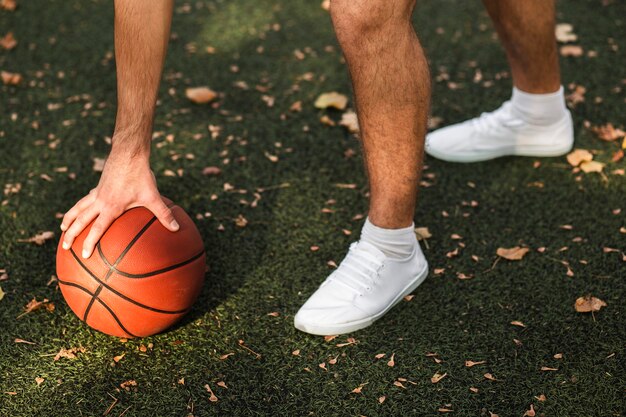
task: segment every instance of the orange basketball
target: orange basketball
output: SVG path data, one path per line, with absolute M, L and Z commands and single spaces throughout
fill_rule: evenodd
M 61 249 L 62 235 L 57 252 L 56 263 L 58 279 L 63 296 L 75 314 L 93 328 L 110 335 L 127 338 L 148 336 L 161 332 L 179 320 L 190 308 L 201 291 L 205 272 L 205 252 L 201 237 L 191 218 L 179 206 L 171 206 L 174 215 L 180 226 L 178 232 L 171 232 L 161 225 L 154 215 L 146 208 L 139 207 L 128 210 L 111 225 L 101 239 L 89 259 L 83 259 L 80 255 L 84 241 L 90 230 L 91 224 L 76 238 L 70 251 Z

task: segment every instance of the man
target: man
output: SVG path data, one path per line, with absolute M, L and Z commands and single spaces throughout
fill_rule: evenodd
M 423 282 L 428 273 L 428 265 L 414 234 L 413 218 L 422 163 L 426 122 L 430 98 L 430 79 L 427 62 L 411 22 L 415 0 L 331 0 L 331 15 L 334 27 L 347 62 L 352 80 L 371 195 L 369 213 L 358 242 L 352 244 L 344 260 L 295 315 L 294 324 L 299 330 L 320 335 L 346 333 L 367 327 Z M 150 142 L 156 97 L 169 35 L 173 0 L 115 0 L 115 45 L 118 81 L 118 109 L 111 150 L 98 186 L 66 213 L 61 226 L 66 232 L 63 247 L 69 248 L 78 234 L 93 221 L 92 228 L 83 245 L 83 257 L 89 257 L 97 241 L 114 219 L 131 207 L 144 206 L 151 210 L 165 227 L 174 233 L 179 227 L 171 212 L 161 199 L 149 166 Z M 513 97 L 495 112 L 484 114 L 479 118 L 435 132 L 428 137 L 427 151 L 438 158 L 466 162 L 483 160 L 505 155 L 553 156 L 563 154 L 571 148 L 573 139 L 571 118 L 564 105 L 554 33 L 555 10 L 553 0 L 484 0 L 506 50 L 514 83 Z

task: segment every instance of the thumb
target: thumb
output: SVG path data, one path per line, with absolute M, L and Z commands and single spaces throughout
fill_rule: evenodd
M 157 218 L 162 225 L 169 230 L 173 232 L 178 231 L 180 227 L 174 216 L 172 210 L 160 199 L 162 198 L 157 198 L 151 205 L 147 207 Z

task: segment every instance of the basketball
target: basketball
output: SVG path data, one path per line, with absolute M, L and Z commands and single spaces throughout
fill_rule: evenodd
M 130 209 L 114 221 L 100 240 L 90 258 L 84 260 L 80 255 L 84 241 L 91 228 L 91 224 L 77 236 L 70 250 L 61 249 L 62 235 L 56 257 L 56 267 L 59 285 L 66 302 L 76 315 L 94 329 L 110 335 L 128 338 L 149 336 L 161 332 L 171 326 L 188 312 L 201 290 L 205 272 L 205 252 L 201 237 L 191 218 L 179 206 L 169 205 L 180 226 L 178 232 L 172 232 L 163 227 L 152 213 L 144 207 Z

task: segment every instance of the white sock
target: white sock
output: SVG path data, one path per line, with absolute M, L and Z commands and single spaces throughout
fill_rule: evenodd
M 360 239 L 371 244 L 384 253 L 387 257 L 397 259 L 404 259 L 409 257 L 413 252 L 414 248 L 417 243 L 413 224 L 409 227 L 398 229 L 387 229 L 376 226 L 370 222 L 368 217 L 363 227 Z
M 562 85 L 559 90 L 553 93 L 543 94 L 535 94 L 524 92 L 514 87 L 511 100 L 513 111 L 516 115 L 529 124 L 544 126 L 550 125 L 559 121 L 567 114 L 567 109 L 565 104 L 564 91 Z

